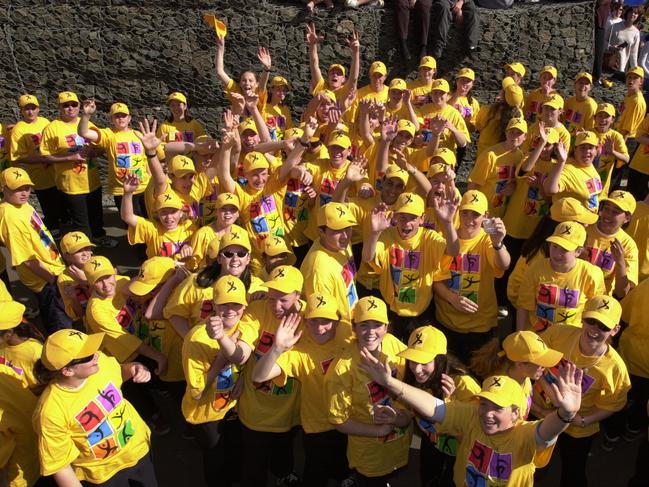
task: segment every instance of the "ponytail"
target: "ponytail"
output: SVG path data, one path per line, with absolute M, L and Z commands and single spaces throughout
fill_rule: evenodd
M 503 351 L 499 338 L 495 337 L 480 348 L 472 353 L 470 364 L 471 370 L 482 380 L 493 375 L 497 375 L 501 373 L 512 364 Z

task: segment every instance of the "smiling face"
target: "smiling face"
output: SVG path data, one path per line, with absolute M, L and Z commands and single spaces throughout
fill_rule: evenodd
M 485 216 L 481 215 L 477 212 L 472 210 L 460 210 L 460 227 L 457 235 L 464 239 L 469 239 L 475 237 L 480 232 Z
M 335 168 L 339 168 L 343 166 L 346 162 L 350 152 L 350 149 L 346 149 L 340 146 L 334 144 L 327 147 L 329 153 L 331 165 Z
M 265 186 L 268 180 L 269 176 L 269 172 L 268 168 L 259 168 L 252 171 L 247 172 L 244 174 L 251 188 L 255 190 L 262 190 Z
M 629 215 L 616 205 L 608 201 L 604 201 L 600 206 L 599 213 L 599 217 L 597 223 L 597 227 L 599 231 L 606 235 L 614 235 L 622 226 L 630 221 L 630 215 Z
M 64 253 L 65 261 L 70 265 L 74 265 L 77 267 L 82 268 L 85 263 L 89 261 L 93 254 L 92 247 L 85 247 L 72 254 Z
M 186 104 L 178 100 L 170 100 L 168 105 L 174 120 L 177 121 L 184 119 L 187 106 Z
M 241 76 L 239 82 L 239 86 L 243 94 L 248 96 L 253 94 L 257 91 L 258 83 L 256 77 L 254 73 L 250 71 L 245 71 Z
M 157 212 L 158 219 L 163 227 L 167 230 L 172 230 L 176 228 L 180 222 L 183 213 L 182 209 L 170 208 L 160 208 Z
M 119 131 L 123 131 L 128 129 L 131 119 L 131 115 L 121 113 L 117 113 L 111 117 L 112 123 L 114 128 Z
M 287 294 L 274 289 L 269 289 L 267 296 L 267 303 L 274 316 L 278 319 L 289 315 L 297 310 L 297 304 L 299 303 L 300 293 L 296 292 L 292 292 Z
M 580 337 L 580 350 L 586 355 L 593 355 L 602 353 L 607 345 L 609 339 L 617 334 L 620 328 L 618 324 L 612 329 L 610 329 L 596 319 L 590 318 L 582 318 L 582 333 Z
M 592 88 L 592 85 L 588 79 L 584 77 L 578 79 L 575 83 L 575 94 L 578 100 L 581 101 L 585 99 L 589 94 Z
M 397 133 L 391 144 L 391 148 L 398 150 L 402 150 L 406 148 L 412 144 L 413 138 L 410 133 L 404 130 L 402 130 Z
M 408 360 L 408 365 L 415 379 L 419 384 L 423 384 L 427 382 L 431 377 L 435 370 L 435 365 L 434 360 L 425 364 L 423 364 Z
M 380 351 L 381 343 L 383 338 L 387 332 L 387 325 L 373 320 L 367 320 L 353 325 L 353 330 L 356 336 L 360 348 L 365 348 L 370 352 Z
M 456 87 L 457 91 L 460 96 L 467 96 L 474 84 L 474 81 L 469 78 L 465 77 L 459 77 L 456 81 Z
M 63 376 L 72 378 L 81 379 L 81 380 L 86 379 L 97 373 L 99 370 L 98 362 L 99 358 L 99 354 L 97 351 L 88 362 L 71 365 L 64 367 L 62 371 Z
M 597 155 L 597 147 L 593 145 L 589 144 L 581 144 L 575 148 L 575 160 L 579 166 L 583 166 L 592 165 L 594 160 Z
M 215 310 L 216 316 L 218 316 L 222 319 L 224 328 L 230 329 L 236 325 L 240 320 L 246 308 L 244 305 L 237 303 L 226 303 L 215 305 Z
M 185 195 L 189 195 L 192 189 L 195 180 L 196 174 L 192 172 L 186 173 L 181 176 L 177 176 L 173 174 L 170 174 L 171 184 L 172 188 L 179 193 Z
M 611 126 L 613 122 L 614 118 L 605 112 L 600 110 L 595 116 L 595 127 L 598 132 L 603 133 L 607 132 Z
M 218 262 L 221 266 L 221 276 L 226 275 L 230 275 L 236 277 L 240 277 L 250 262 L 250 254 L 245 247 L 237 245 L 230 245 L 220 250 L 217 259 Z
M 339 68 L 335 67 L 328 71 L 328 75 L 327 79 L 330 90 L 335 90 L 341 87 L 345 83 L 346 79 L 342 72 Z
M 243 152 L 246 153 L 252 151 L 260 141 L 259 135 L 253 130 L 247 129 L 241 133 L 241 140 Z
M 116 278 L 114 274 L 106 276 L 97 279 L 92 286 L 93 290 L 102 298 L 106 298 L 114 296 L 116 288 Z
M 436 70 L 433 69 L 428 67 L 420 67 L 418 72 L 419 74 L 419 80 L 427 84 L 433 83 L 432 82 L 436 74 Z
M 286 98 L 288 91 L 287 85 L 280 85 L 276 86 L 271 86 L 271 94 L 273 103 L 281 104 Z
M 370 76 L 370 84 L 375 92 L 380 92 L 383 88 L 386 77 L 387 76 L 380 73 L 376 72 Z
M 484 398 L 480 398 L 479 403 L 479 416 L 481 425 L 483 430 L 486 435 L 491 435 L 507 431 L 514 426 L 520 415 L 518 409 L 510 406 L 504 408 Z
M 418 230 L 423 223 L 423 216 L 417 216 L 407 213 L 394 213 L 393 221 L 401 238 L 406 240 L 415 236 Z
M 439 90 L 432 90 L 430 93 L 431 102 L 435 107 L 440 108 L 444 108 L 448 95 L 445 91 Z
M 554 108 L 548 105 L 543 105 L 541 111 L 541 118 L 544 123 L 549 126 L 553 127 L 559 122 L 559 118 L 563 110 L 556 108 Z
M 239 211 L 236 206 L 232 205 L 225 205 L 217 209 L 217 221 L 223 226 L 227 226 L 231 225 L 235 223 L 239 217 Z
M 381 189 L 381 199 L 385 204 L 390 205 L 394 204 L 401 193 L 405 192 L 405 186 L 402 180 L 397 177 L 393 177 L 391 178 L 384 178 L 383 183 Z
M 578 251 L 569 251 L 554 243 L 550 242 L 549 244 L 550 262 L 553 269 L 560 272 L 565 272 L 573 268 L 576 264 L 576 260 L 578 256 Z
M 66 122 L 70 122 L 74 120 L 78 117 L 79 113 L 79 103 L 74 101 L 70 101 L 59 105 L 60 117 L 62 121 Z

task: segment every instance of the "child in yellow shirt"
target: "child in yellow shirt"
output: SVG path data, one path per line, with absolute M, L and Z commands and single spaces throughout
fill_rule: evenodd
M 525 118 L 529 124 L 536 122 L 540 117 L 542 109 L 542 105 L 549 96 L 558 93 L 554 88 L 558 75 L 557 69 L 554 66 L 548 65 L 543 67 L 539 74 L 540 87 L 530 92 L 526 97 L 524 110 Z
M 581 72 L 576 75 L 574 84 L 575 90 L 575 95 L 567 99 L 565 103 L 564 111 L 562 115 L 562 121 L 573 138 L 579 130 L 593 130 L 595 111 L 597 107 L 597 103 L 589 94 L 593 86 L 593 82 L 592 75 L 587 72 Z
M 593 163 L 597 170 L 603 185 L 602 196 L 606 196 L 613 188 L 611 188 L 611 179 L 615 168 L 623 165 L 629 163 L 629 154 L 624 136 L 619 132 L 611 128 L 613 124 L 615 116 L 615 110 L 614 106 L 608 103 L 600 103 L 597 107 L 595 115 L 594 133 L 597 135 L 599 142 L 598 150 L 598 155 Z
M 88 260 L 92 257 L 94 245 L 83 232 L 68 232 L 62 239 L 60 245 L 63 258 L 67 265 L 64 271 L 57 277 L 57 285 L 65 306 L 65 310 L 69 317 L 75 322 L 82 319 L 85 315 L 87 304 L 91 294 L 85 275 L 82 269 Z

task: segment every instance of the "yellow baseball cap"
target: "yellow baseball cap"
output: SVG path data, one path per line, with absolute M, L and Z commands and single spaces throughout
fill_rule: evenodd
M 220 208 L 230 205 L 235 207 L 240 211 L 240 204 L 239 199 L 236 194 L 225 192 L 219 194 L 215 202 L 215 208 L 219 209 Z
M 599 142 L 596 134 L 590 131 L 584 131 L 586 132 L 581 132 L 576 136 L 575 145 L 576 146 L 587 144 L 595 146 L 598 146 Z
M 438 174 L 446 172 L 449 167 L 449 165 L 444 163 L 434 163 L 429 166 L 429 167 L 427 171 L 427 178 L 431 178 Z
M 465 192 L 461 200 L 458 210 L 469 210 L 474 211 L 481 215 L 485 215 L 488 210 L 488 202 L 486 197 L 481 191 L 477 190 L 470 190 Z
M 253 151 L 246 154 L 244 158 L 243 165 L 244 172 L 248 173 L 258 169 L 269 169 L 270 167 L 269 162 L 263 153 Z
M 331 133 L 328 139 L 327 147 L 333 146 L 337 146 L 341 147 L 345 150 L 350 148 L 352 144 L 350 139 L 347 134 L 339 130 L 338 130 Z
M 72 329 L 63 329 L 55 332 L 48 337 L 43 346 L 41 357 L 41 361 L 48 370 L 55 371 L 61 370 L 74 360 L 92 356 L 99 350 L 105 333 L 88 334 Z
M 255 134 L 259 134 L 255 123 L 254 120 L 250 119 L 245 119 L 239 126 L 239 133 L 242 134 L 247 130 L 252 130 Z
M 408 182 L 409 178 L 409 174 L 404 170 L 395 164 L 390 164 L 387 169 L 384 176 L 385 179 L 396 178 L 400 179 L 404 184 L 405 187 Z
M 303 129 L 302 129 L 298 127 L 294 127 L 284 131 L 284 140 L 285 140 L 293 138 L 299 138 L 303 136 L 304 134 Z
M 636 201 L 633 195 L 626 191 L 619 190 L 615 190 L 610 193 L 607 198 L 603 198 L 602 202 L 607 201 L 615 205 L 625 212 L 632 214 L 635 212 L 636 206 Z
M 69 232 L 64 235 L 60 242 L 60 248 L 63 253 L 73 254 L 84 248 L 97 246 L 89 240 L 88 236 L 84 232 L 78 231 L 72 231 L 74 232 Z
M 180 197 L 172 190 L 166 192 L 161 194 L 156 198 L 155 205 L 155 211 L 160 211 L 161 209 L 168 208 L 179 210 L 183 208 L 184 204 Z
M 401 91 L 405 91 L 407 89 L 407 85 L 405 81 L 403 79 L 397 78 L 393 78 L 395 79 L 392 79 L 389 85 L 389 89 L 393 89 Z
M 227 275 L 219 278 L 213 285 L 213 302 L 218 305 L 230 303 L 240 304 L 246 306 L 248 305 L 247 298 L 247 292 L 244 283 L 237 277 Z
M 581 72 L 577 74 L 575 78 L 575 82 L 579 81 L 579 80 L 584 78 L 588 80 L 591 85 L 593 82 L 592 76 L 590 73 L 586 72 Z
M 296 261 L 296 258 L 292 251 L 289 248 L 286 242 L 282 237 L 276 236 L 268 236 L 264 241 L 264 246 L 263 253 L 270 256 L 275 256 L 283 254 L 289 254 L 289 265 L 294 265 Z
M 119 102 L 112 104 L 110 110 L 110 115 L 112 116 L 116 114 L 124 114 L 129 115 L 130 113 L 128 106 L 126 104 Z
M 212 14 L 205 14 L 203 17 L 207 24 L 211 26 L 214 30 L 218 38 L 222 39 L 226 37 L 227 33 L 227 27 L 224 22 L 223 22 L 217 18 Z
M 400 357 L 421 364 L 426 364 L 434 360 L 437 355 L 443 354 L 447 354 L 447 340 L 444 334 L 438 329 L 429 325 L 417 328 L 411 333 L 408 342 L 408 348 L 397 355 Z
M 563 356 L 563 353 L 548 347 L 545 343 L 537 334 L 532 331 L 518 331 L 507 336 L 503 342 L 502 346 L 504 355 L 513 362 L 530 362 L 538 366 L 549 368 L 557 365 Z
M 630 74 L 634 74 L 642 78 L 644 78 L 645 73 L 644 72 L 643 68 L 640 66 L 636 66 L 627 70 L 626 75 L 627 76 Z
M 463 67 L 465 68 L 462 68 L 458 71 L 457 78 L 463 77 L 469 79 L 473 81 L 475 80 L 475 73 L 473 69 L 467 67 Z
M 113 266 L 109 259 L 103 256 L 93 256 L 89 261 L 84 264 L 83 270 L 89 284 L 92 285 L 100 278 L 116 274 L 116 270 Z
M 436 60 L 434 57 L 430 56 L 423 56 L 420 61 L 419 66 L 419 68 L 426 67 L 424 68 L 436 69 L 437 67 Z
M 339 69 L 344 77 L 346 74 L 346 69 L 343 65 L 339 64 L 333 64 L 329 66 L 328 71 L 329 72 L 334 69 Z
M 477 393 L 476 397 L 484 398 L 497 405 L 504 408 L 506 407 L 515 406 L 520 409 L 527 401 L 523 390 L 516 380 L 504 375 L 489 376 L 483 383 L 481 392 Z
M 286 79 L 287 78 L 285 78 L 281 76 L 276 76 L 272 78 L 271 83 L 271 87 L 284 86 L 286 86 L 288 90 L 289 88 L 290 90 L 290 85 Z
M 612 329 L 619 324 L 622 312 L 622 308 L 619 302 L 611 296 L 607 295 L 598 295 L 588 300 L 585 305 L 582 314 L 582 319 L 594 319 L 605 325 L 608 329 Z
M 21 108 L 27 105 L 34 105 L 38 107 L 40 106 L 38 99 L 33 95 L 29 94 L 25 94 L 21 96 L 20 96 L 18 100 L 18 104 Z
M 556 244 L 568 251 L 573 251 L 580 247 L 584 246 L 586 239 L 586 231 L 582 224 L 574 221 L 567 221 L 559 223 L 550 237 L 546 238 L 546 241 Z
M 34 184 L 28 174 L 24 169 L 16 167 L 4 169 L 0 175 L 0 186 L 4 187 L 8 187 L 9 189 L 14 190 L 25 185 L 34 186 Z
M 378 73 L 384 76 L 387 74 L 387 70 L 385 64 L 380 61 L 376 61 L 371 64 L 369 71 L 370 75 L 370 76 L 376 73 Z
M 169 164 L 169 172 L 176 176 L 181 177 L 186 174 L 191 173 L 196 173 L 195 165 L 192 159 L 186 156 L 182 155 L 175 155 L 171 160 Z
M 431 91 L 442 91 L 446 93 L 450 92 L 450 88 L 448 83 L 445 79 L 441 78 L 433 80 L 433 81 L 431 85 Z
M 1 302 L 2 312 L 0 315 L 0 331 L 12 329 L 19 325 L 22 321 L 24 312 L 25 312 L 26 308 L 22 303 L 13 300 L 9 301 Z
M 220 239 L 219 246 L 220 250 L 223 250 L 232 245 L 237 245 L 242 247 L 248 250 L 248 252 L 251 252 L 251 245 L 249 236 L 247 232 L 242 228 L 238 226 L 233 225 L 230 230 L 230 231 L 222 235 Z
M 551 94 L 544 100 L 543 105 L 544 106 L 549 106 L 554 109 L 563 109 L 564 107 L 564 101 L 562 97 L 560 95 L 556 94 Z
M 425 210 L 425 204 L 423 198 L 416 194 L 407 192 L 399 195 L 394 205 L 394 213 L 404 213 L 413 215 L 419 217 L 423 215 Z
M 512 107 L 516 107 L 521 108 L 524 102 L 524 97 L 522 88 L 514 82 L 512 78 L 504 78 L 512 80 L 512 84 L 510 84 L 504 88 L 504 92 L 505 100 L 508 105 Z
M 387 325 L 389 322 L 386 303 L 380 298 L 373 296 L 367 296 L 360 299 L 353 308 L 352 315 L 353 322 L 356 324 L 366 321 L 376 321 Z
M 168 104 L 172 101 L 177 101 L 182 103 L 187 104 L 187 99 L 185 95 L 183 93 L 179 92 L 173 92 L 167 97 L 166 104 Z
M 137 296 L 143 296 L 148 294 L 152 291 L 160 284 L 165 282 L 175 274 L 175 261 L 169 257 L 155 256 L 144 261 L 140 268 L 139 274 L 129 283 L 129 291 Z
M 518 62 L 514 62 L 509 64 L 505 65 L 505 68 L 508 68 L 515 73 L 522 77 L 524 77 L 526 72 L 526 70 L 523 64 Z
M 435 158 L 439 158 L 443 163 L 452 167 L 456 165 L 457 161 L 455 152 L 448 148 L 444 147 L 442 148 L 438 148 L 431 157 L 431 163 Z
M 544 66 L 540 72 L 540 75 L 544 73 L 548 73 L 552 75 L 552 77 L 556 79 L 558 77 L 558 73 L 557 69 L 553 66 L 549 65 L 545 66 Z
M 508 123 L 506 128 L 507 132 L 509 130 L 516 129 L 520 131 L 525 134 L 528 132 L 528 126 L 526 121 L 522 118 L 512 118 Z
M 319 293 L 315 293 L 308 296 L 305 314 L 305 318 L 308 319 L 322 318 L 337 321 L 341 320 L 336 299 L 331 296 Z
M 615 117 L 616 111 L 615 113 L 615 108 L 612 104 L 608 103 L 599 103 L 597 107 L 595 114 L 597 114 L 601 112 L 603 112 L 610 116 Z
M 332 103 L 336 103 L 338 101 L 334 92 L 330 90 L 323 90 L 317 94 L 324 96 L 329 99 Z
M 340 230 L 357 225 L 356 219 L 345 204 L 337 202 L 330 202 L 320 207 L 318 215 L 318 226 L 324 226 L 332 229 L 333 230 Z
M 416 132 L 416 128 L 414 124 L 410 121 L 405 119 L 402 119 L 398 121 L 397 126 L 397 132 L 405 131 L 406 132 L 412 137 L 414 138 Z
M 275 267 L 270 273 L 269 280 L 264 283 L 264 286 L 270 290 L 272 289 L 280 292 L 284 294 L 289 294 L 295 292 L 302 292 L 303 282 L 304 280 L 300 270 L 295 267 L 286 265 Z
M 60 92 L 58 96 L 58 104 L 63 104 L 69 102 L 75 102 L 79 103 L 79 100 L 77 94 L 73 92 L 69 91 L 63 91 L 65 92 Z
M 553 220 L 559 222 L 574 221 L 584 225 L 591 225 L 596 223 L 598 219 L 598 215 L 584 207 L 577 199 L 570 197 L 564 197 L 552 203 L 550 210 L 550 215 Z

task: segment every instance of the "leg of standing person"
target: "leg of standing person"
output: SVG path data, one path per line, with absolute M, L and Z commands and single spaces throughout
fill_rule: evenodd
M 629 173 L 629 177 L 627 186 L 627 190 L 632 194 L 637 201 L 643 201 L 649 191 L 649 174 L 644 174 L 640 172 L 630 168 Z
M 100 238 L 106 235 L 106 232 L 104 228 L 102 199 L 102 190 L 101 187 L 87 194 L 87 207 L 89 222 L 92 234 L 92 238 L 95 239 Z
M 601 77 L 602 73 L 604 56 L 605 52 L 605 29 L 601 28 L 596 25 L 594 38 L 595 42 L 594 47 L 595 53 L 594 51 L 593 78 L 594 82 L 597 82 Z
M 479 13 L 473 0 L 464 0 L 462 9 L 464 20 L 464 27 L 466 39 L 466 46 L 469 51 L 474 51 L 477 47 L 479 43 L 481 34 L 480 29 Z
M 330 478 L 340 482 L 349 476 L 348 464 L 346 455 L 347 441 L 347 436 L 335 430 L 331 430 L 320 433 L 304 433 L 303 438 L 305 461 L 302 484 L 306 486 L 321 487 L 328 485 Z M 322 452 L 328 452 L 324 456 Z
M 419 26 L 419 60 L 427 54 L 427 50 L 430 26 L 432 2 L 432 0 L 418 0 L 415 5 Z
M 241 429 L 242 452 L 245 452 L 246 461 L 241 463 L 241 487 L 254 487 L 267 485 L 267 474 L 271 452 L 274 447 L 273 440 L 273 433 L 261 432 L 250 429 L 242 424 Z
M 431 16 L 437 21 L 431 26 L 432 32 L 432 54 L 436 59 L 440 58 L 445 47 L 448 36 L 448 32 L 452 21 L 452 15 L 451 10 L 454 3 L 452 0 L 433 0 Z
M 36 293 L 37 300 L 40 312 L 42 323 L 48 334 L 50 334 L 62 329 L 72 328 L 72 321 L 65 311 L 65 307 L 57 285 L 50 283 L 46 283 L 42 290 Z
M 61 193 L 55 186 L 53 187 L 41 190 L 35 190 L 37 198 L 41 207 L 41 213 L 43 216 L 43 221 L 52 234 L 54 238 L 60 238 L 61 234 L 60 224 L 61 218 L 61 212 L 63 205 Z
M 586 469 L 586 465 L 593 439 L 593 435 L 582 438 L 576 438 L 564 433 L 559 436 L 557 444 L 562 465 L 560 487 L 587 487 Z
M 395 7 L 395 25 L 401 55 L 407 62 L 411 57 L 407 44 L 410 16 L 410 0 L 396 0 Z
M 92 234 L 88 218 L 88 213 L 87 194 L 72 195 L 63 193 L 63 197 L 66 205 L 69 211 L 71 222 L 71 231 L 82 231 L 90 238 L 92 238 Z

